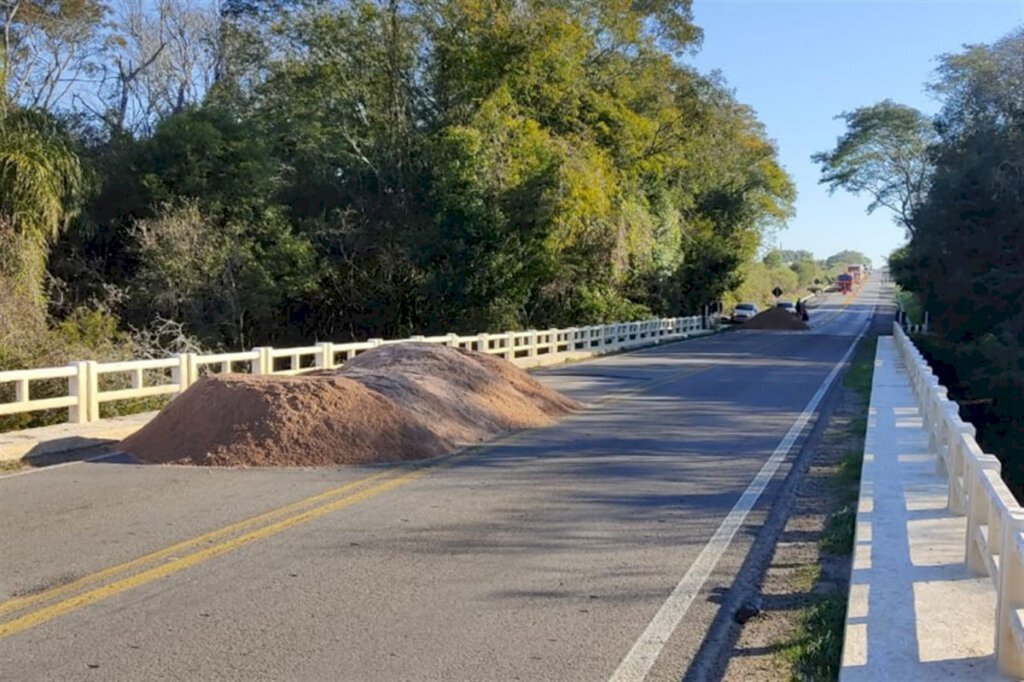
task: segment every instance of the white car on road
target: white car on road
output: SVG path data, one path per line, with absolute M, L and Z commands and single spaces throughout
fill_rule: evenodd
M 752 318 L 758 314 L 759 310 L 756 304 L 748 302 L 737 303 L 734 309 L 732 316 L 732 320 L 735 322 L 744 322 Z

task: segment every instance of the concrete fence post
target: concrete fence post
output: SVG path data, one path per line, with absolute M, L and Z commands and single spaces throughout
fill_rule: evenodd
M 272 355 L 273 347 L 258 347 L 253 350 L 259 353 L 259 358 L 254 368 L 253 373 L 259 375 L 266 375 L 273 374 L 273 359 Z
M 967 500 L 967 521 L 965 543 L 965 563 L 974 574 L 984 575 L 988 574 L 988 566 L 978 542 L 980 527 L 988 524 L 989 505 L 988 500 L 983 491 L 980 482 L 967 481 L 965 476 L 964 486 L 971 491 Z
M 179 386 L 179 394 L 185 391 L 194 381 L 194 371 L 192 354 L 186 353 L 181 353 L 177 355 L 178 364 L 171 368 L 171 381 Z
M 948 456 L 948 450 L 951 440 L 951 432 L 958 417 L 957 405 L 953 400 L 939 405 L 939 413 L 936 420 L 936 447 L 935 454 L 937 467 L 939 462 L 944 462 Z
M 89 390 L 89 363 L 85 361 L 79 361 L 71 364 L 75 369 L 75 375 L 69 378 L 69 396 L 77 399 L 76 404 L 68 408 L 68 420 L 72 423 L 86 423 L 91 420 Z
M 446 337 L 445 345 L 453 348 L 458 347 L 458 335 L 455 333 L 449 332 Z
M 198 353 L 188 353 L 187 356 L 189 385 L 191 385 L 198 381 L 199 376 L 198 369 L 199 368 L 198 361 Z M 229 361 L 226 371 L 232 371 L 231 364 Z
M 965 460 L 963 483 L 966 495 L 966 515 L 965 562 L 970 570 L 978 574 L 988 575 L 988 563 L 983 553 L 988 553 L 987 545 L 983 548 L 979 539 L 981 526 L 988 526 L 990 543 L 992 539 L 992 511 L 989 497 L 985 489 L 984 471 L 991 470 L 998 474 L 1002 464 L 992 455 L 983 455 L 979 458 L 969 457 Z
M 956 403 L 951 402 L 947 408 L 949 413 L 944 421 L 945 425 L 942 449 L 936 459 L 936 474 L 946 475 L 955 456 L 955 451 L 959 446 L 959 438 L 961 433 L 968 433 L 965 429 L 967 425 L 960 420 Z M 972 426 L 970 433 L 974 435 Z
M 558 342 L 557 338 L 559 329 L 555 328 L 549 328 L 546 333 L 547 335 L 547 342 L 548 354 L 553 354 L 557 353 L 558 347 Z
M 490 350 L 490 337 L 489 333 L 479 333 L 474 344 L 474 349 L 479 352 L 486 353 Z
M 528 340 L 527 357 L 535 357 L 538 353 L 537 354 L 538 335 L 536 330 L 529 330 Z
M 944 392 L 938 382 L 937 378 L 930 376 L 929 381 L 923 396 L 923 425 L 928 437 L 927 442 L 928 451 L 933 454 L 936 450 L 935 433 L 935 422 L 938 417 L 937 413 L 940 408 L 939 403 L 942 398 L 945 398 Z
M 575 352 L 578 348 L 580 333 L 579 327 L 571 327 L 566 330 L 567 335 L 566 338 L 567 343 L 566 352 Z
M 1013 620 L 1017 609 L 1024 608 L 1024 558 L 1017 544 L 1019 534 L 1024 532 L 1024 510 L 1010 510 L 1003 524 L 1002 533 L 1000 568 L 1000 579 L 997 588 L 997 612 L 995 645 L 997 662 L 1000 672 L 1011 679 L 1024 679 L 1024 651 L 1019 645 L 1015 636 Z
M 87 421 L 95 421 L 100 419 L 99 382 L 98 361 L 86 361 L 87 366 L 86 371 L 86 382 L 87 410 L 88 414 Z
M 384 339 L 380 338 L 371 338 L 367 340 L 372 346 L 374 348 L 378 348 L 384 345 Z
M 315 358 L 315 367 L 319 369 L 324 369 L 329 370 L 335 368 L 334 355 L 334 344 L 331 342 L 320 342 L 316 344 L 319 350 Z
M 20 379 L 15 384 L 15 402 L 30 402 L 30 383 L 29 379 Z
M 941 436 L 943 416 L 947 409 L 946 402 L 941 394 L 935 392 L 929 394 L 929 403 L 926 409 L 927 413 L 926 421 L 924 425 L 927 433 L 927 438 L 928 452 L 935 456 L 939 456 L 941 447 Z
M 508 331 L 504 334 L 505 338 L 505 351 L 503 355 L 504 359 L 509 360 L 513 360 L 515 357 L 515 331 Z

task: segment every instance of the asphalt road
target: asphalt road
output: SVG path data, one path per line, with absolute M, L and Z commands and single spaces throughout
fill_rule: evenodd
M 538 372 L 543 381 L 590 404 L 587 410 L 550 428 L 527 432 L 420 467 L 287 470 L 213 470 L 103 462 L 79 463 L 0 478 L 0 678 L 7 680 L 217 679 L 358 680 L 570 680 L 680 679 L 701 641 L 797 449 L 779 448 L 802 432 L 792 427 L 870 318 L 880 293 L 872 282 L 856 302 L 844 307 L 834 296 L 812 312 L 812 332 L 733 332 Z M 760 470 L 763 495 L 749 488 Z

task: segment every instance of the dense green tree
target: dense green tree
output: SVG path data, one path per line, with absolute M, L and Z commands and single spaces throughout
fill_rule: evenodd
M 795 263 L 815 260 L 813 253 L 806 250 L 780 250 L 780 255 L 784 264 L 791 265 Z
M 967 416 L 978 426 L 983 445 L 1001 455 L 1006 479 L 1024 495 L 1024 461 L 1018 448 L 1024 433 L 1024 410 L 1019 399 L 1024 391 L 1024 231 L 1024 105 L 1021 84 L 1024 80 L 1024 31 L 1019 30 L 994 44 L 969 46 L 962 53 L 943 56 L 932 89 L 944 103 L 935 125 L 939 137 L 931 155 L 934 166 L 927 195 L 912 215 L 914 230 L 910 243 L 890 256 L 891 271 L 900 284 L 919 293 L 938 335 L 921 339 L 943 377 L 970 412 Z
M 855 195 L 868 194 L 872 200 L 867 209 L 869 213 L 882 207 L 892 211 L 895 220 L 909 232 L 913 232 L 913 214 L 927 193 L 930 168 L 928 149 L 935 139 L 934 127 L 930 119 L 914 108 L 886 100 L 839 115 L 846 125 L 846 130 L 832 150 L 815 154 L 812 159 L 822 166 L 821 183 L 829 186 L 830 193 L 841 187 Z
M 1024 81 L 1024 32 L 1018 32 L 993 45 L 969 47 L 963 54 L 944 56 L 934 90 L 944 96 L 944 106 L 937 120 L 942 141 L 937 150 L 931 190 L 927 200 L 914 217 L 919 228 L 900 262 L 902 272 L 915 277 L 930 311 L 951 339 L 970 339 L 1001 332 L 1024 343 L 1024 285 L 1019 274 L 1024 270 L 1024 157 L 1024 115 L 1019 84 Z
M 774 249 L 765 254 L 765 255 L 762 259 L 762 263 L 769 268 L 776 268 L 781 267 L 784 263 L 780 250 Z
M 805 288 L 809 288 L 827 280 L 827 276 L 823 267 L 816 261 L 812 258 L 807 260 L 806 258 L 794 262 L 790 264 L 790 268 L 797 276 L 798 286 Z
M 416 333 L 573 324 L 698 311 L 740 286 L 744 265 L 755 258 L 764 234 L 782 225 L 791 213 L 794 189 L 753 110 L 736 102 L 725 82 L 699 74 L 677 59 L 701 42 L 687 0 L 626 1 L 362 0 L 331 4 L 291 0 L 232 0 L 219 6 L 216 36 L 214 82 L 201 103 L 168 102 L 158 76 L 169 66 L 143 49 L 109 66 L 107 73 L 139 73 L 120 83 L 130 95 L 130 108 L 75 112 L 84 162 L 99 179 L 78 220 L 57 245 L 51 268 L 61 292 L 49 308 L 59 319 L 84 306 L 110 308 L 127 327 L 144 328 L 156 317 L 175 320 L 206 345 L 232 347 L 293 339 L 398 336 Z M 111 124 L 126 117 L 145 121 L 143 126 Z M 147 82 L 160 102 L 146 102 Z
M 65 129 L 49 115 L 10 105 L 0 108 L 0 346 L 9 351 L 32 343 L 32 338 L 44 326 L 46 307 L 44 288 L 46 261 L 52 242 L 75 214 L 86 185 L 86 175 Z

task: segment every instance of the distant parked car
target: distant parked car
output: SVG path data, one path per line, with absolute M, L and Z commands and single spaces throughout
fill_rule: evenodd
M 777 302 L 776 307 L 783 309 L 792 314 L 796 314 L 796 307 L 794 301 L 785 300 L 781 300 Z
M 744 322 L 752 318 L 758 314 L 759 310 L 756 304 L 747 302 L 745 302 L 736 304 L 732 316 L 732 322 Z

